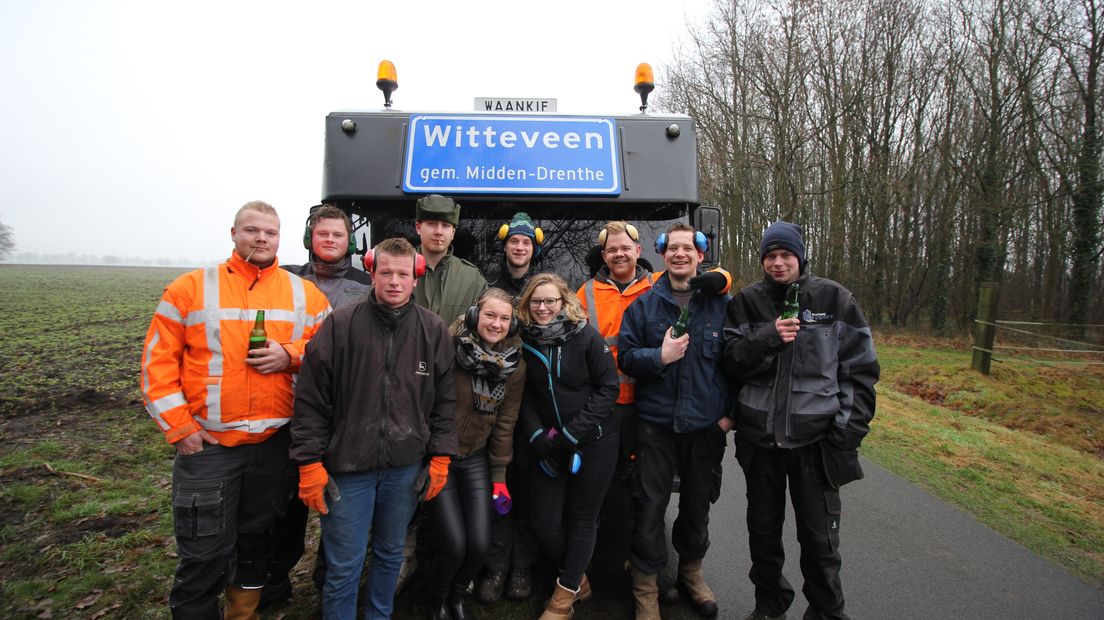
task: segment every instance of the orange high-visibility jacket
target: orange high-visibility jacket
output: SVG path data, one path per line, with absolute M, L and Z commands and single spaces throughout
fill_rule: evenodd
M 274 265 L 261 269 L 234 253 L 227 262 L 187 273 L 167 286 L 147 333 L 143 351 L 141 381 L 146 407 L 171 444 L 203 428 L 225 446 L 262 442 L 291 420 L 293 405 L 293 383 L 308 342 L 330 310 L 327 300 L 314 284 Z M 289 367 L 280 373 L 262 374 L 246 364 L 249 336 L 259 310 L 265 310 L 265 327 L 268 338 L 281 343 L 292 359 Z
M 618 353 L 617 345 L 623 314 L 627 307 L 641 295 L 650 289 L 657 275 L 638 267 L 635 280 L 622 291 L 610 280 L 608 268 L 603 267 L 597 277 L 587 281 L 577 290 L 577 295 L 588 315 L 588 322 L 603 336 L 616 362 Z M 620 386 L 617 404 L 631 404 L 635 402 L 633 378 L 623 373 L 618 366 Z
M 588 321 L 604 338 L 616 362 L 618 353 L 618 340 L 623 315 L 628 306 L 650 289 L 652 285 L 664 272 L 652 273 L 638 265 L 635 280 L 622 291 L 610 280 L 608 267 L 602 267 L 595 278 L 590 279 L 579 288 L 576 294 L 588 314 Z M 635 402 L 635 392 L 634 379 L 622 372 L 618 366 L 620 385 L 618 404 L 631 404 Z M 726 271 L 718 267 L 711 270 L 723 273 L 726 279 L 725 294 L 731 287 L 731 275 Z

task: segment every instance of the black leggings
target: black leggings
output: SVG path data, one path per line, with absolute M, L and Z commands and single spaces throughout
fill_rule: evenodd
M 563 586 L 573 590 L 579 587 L 580 582 L 593 553 L 597 536 L 597 520 L 605 496 L 613 476 L 619 450 L 619 434 L 613 432 L 581 447 L 582 466 L 577 474 L 568 474 L 566 458 L 561 464 L 560 471 L 555 478 L 548 477 L 535 462 L 530 468 L 531 525 L 545 551 L 557 562 L 562 572 L 559 580 Z
M 474 578 L 486 560 L 490 543 L 492 492 L 487 454 L 485 448 L 465 457 L 452 457 L 446 485 L 437 497 L 427 503 L 437 536 L 438 548 L 433 564 L 431 593 L 439 602 L 448 595 L 454 583 L 457 587 L 466 586 Z

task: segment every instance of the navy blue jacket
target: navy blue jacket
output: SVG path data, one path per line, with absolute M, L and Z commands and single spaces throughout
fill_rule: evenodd
M 642 419 L 679 433 L 696 431 L 713 425 L 729 411 L 729 387 L 720 367 L 724 349 L 723 332 L 728 295 L 704 294 L 697 290 L 691 299 L 688 329 L 690 340 L 685 357 L 665 367 L 660 363 L 660 351 L 665 332 L 677 321 L 681 311 L 673 296 L 669 276 L 665 273 L 651 288 L 627 308 L 621 324 L 618 362 L 623 372 L 634 378 L 637 415 Z

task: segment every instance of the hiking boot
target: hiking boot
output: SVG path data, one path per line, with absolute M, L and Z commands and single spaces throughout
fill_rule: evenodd
M 506 593 L 507 600 L 515 601 L 519 601 L 527 599 L 531 595 L 532 589 L 531 577 L 529 568 L 516 568 L 511 570 L 509 577 L 509 586 Z
M 635 608 L 635 620 L 661 620 L 659 609 L 657 578 L 656 574 L 647 574 L 633 569 L 632 574 L 633 592 Z
M 716 617 L 718 610 L 715 596 L 705 581 L 702 566 L 702 559 L 684 563 L 680 561 L 678 571 L 678 583 L 687 593 L 693 608 L 701 615 L 708 617 Z
M 477 600 L 482 604 L 489 605 L 499 601 L 504 591 L 506 578 L 506 572 L 493 571 L 487 573 L 480 581 L 476 593 Z
M 570 620 L 573 615 L 573 605 L 579 592 L 579 589 L 574 590 L 568 589 L 557 579 L 555 588 L 551 596 L 545 603 L 544 611 L 538 620 Z
M 261 620 L 256 611 L 261 595 L 261 588 L 247 589 L 228 585 L 225 592 L 225 606 L 223 616 L 224 620 Z
M 679 598 L 679 591 L 674 582 L 669 576 L 662 572 L 657 573 L 657 585 L 659 602 L 663 605 L 672 605 L 678 602 Z

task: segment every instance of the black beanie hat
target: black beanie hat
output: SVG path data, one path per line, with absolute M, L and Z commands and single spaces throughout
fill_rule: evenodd
M 761 263 L 766 255 L 773 250 L 784 249 L 793 253 L 798 259 L 800 268 L 803 273 L 806 261 L 805 250 L 802 235 L 802 230 L 800 226 L 783 220 L 778 220 L 769 226 L 764 233 L 760 246 L 759 254 Z

